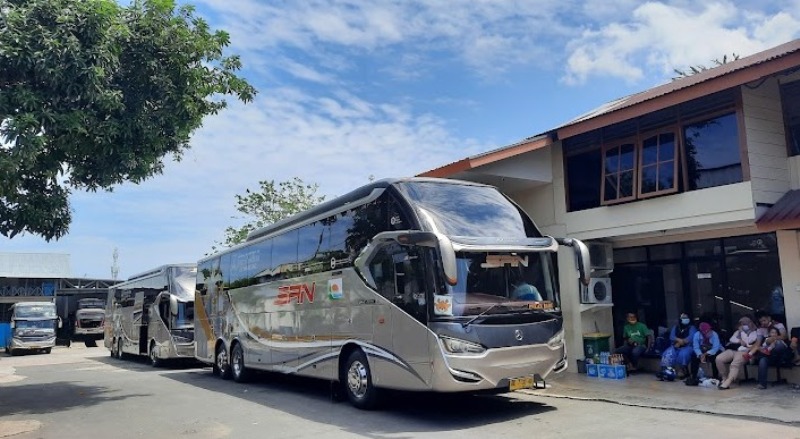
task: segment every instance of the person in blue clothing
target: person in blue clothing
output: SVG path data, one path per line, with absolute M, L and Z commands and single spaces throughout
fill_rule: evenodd
M 661 359 L 661 364 L 662 370 L 672 368 L 675 370 L 678 379 L 682 379 L 686 377 L 692 357 L 693 351 L 692 341 L 694 336 L 697 331 L 696 327 L 692 324 L 690 316 L 685 312 L 680 314 L 679 320 L 677 324 L 671 328 L 670 337 L 670 345 L 663 353 Z
M 718 333 L 714 331 L 710 323 L 705 322 L 699 323 L 699 329 L 694 335 L 692 339 L 692 347 L 694 355 L 691 360 L 690 375 L 686 382 L 687 385 L 697 385 L 698 381 L 698 373 L 701 364 L 711 363 L 712 367 L 713 378 L 719 379 L 719 373 L 715 362 L 716 356 L 723 350 Z

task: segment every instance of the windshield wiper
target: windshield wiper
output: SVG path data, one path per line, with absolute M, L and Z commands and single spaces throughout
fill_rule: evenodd
M 502 304 L 500 303 L 494 303 L 483 311 L 468 321 L 464 323 L 462 323 L 462 328 L 466 329 L 469 325 L 473 323 L 474 321 L 483 316 L 491 310 L 500 305 Z

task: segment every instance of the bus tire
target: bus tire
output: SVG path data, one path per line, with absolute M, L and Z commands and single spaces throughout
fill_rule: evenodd
M 86 339 L 84 342 L 86 347 L 97 347 L 97 345 L 96 340 L 92 339 Z
M 240 343 L 235 343 L 231 351 L 231 357 L 230 366 L 233 380 L 238 383 L 243 383 L 250 380 L 252 373 L 245 365 L 243 348 Z
M 230 364 L 228 360 L 228 356 L 226 352 L 224 344 L 221 343 L 217 349 L 215 354 L 215 358 L 214 367 L 216 374 L 220 376 L 223 380 L 227 380 L 231 379 L 231 369 Z
M 379 393 L 373 384 L 370 367 L 366 356 L 361 349 L 356 349 L 350 353 L 342 371 L 342 379 L 343 389 L 352 405 L 359 409 L 366 410 L 370 410 L 377 407 L 379 400 Z
M 121 360 L 124 359 L 124 354 L 122 346 L 123 344 L 121 337 L 120 339 L 117 339 L 117 358 Z
M 43 352 L 46 354 L 50 354 L 52 348 L 47 348 L 43 349 Z
M 150 342 L 149 353 L 149 358 L 151 366 L 156 368 L 161 367 L 163 363 L 161 359 L 157 357 L 155 340 Z

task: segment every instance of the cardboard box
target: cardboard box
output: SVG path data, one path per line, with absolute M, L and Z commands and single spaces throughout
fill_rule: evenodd
M 623 365 L 606 365 L 602 364 L 598 366 L 598 376 L 602 378 L 618 380 L 625 379 L 627 375 L 626 371 L 626 367 Z
M 599 377 L 599 369 L 597 364 L 586 364 L 586 370 L 587 376 L 592 377 Z

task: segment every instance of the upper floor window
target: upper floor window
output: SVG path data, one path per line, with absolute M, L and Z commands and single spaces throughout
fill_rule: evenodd
M 728 110 L 709 117 L 675 121 L 664 127 L 647 131 L 634 129 L 632 135 L 616 140 L 603 142 L 601 147 L 588 144 L 582 152 L 571 154 L 566 157 L 568 207 L 570 212 L 667 194 L 743 182 L 743 174 L 736 112 Z
M 699 189 L 736 183 L 743 181 L 736 114 L 730 113 L 725 115 L 690 124 L 684 127 L 684 139 L 686 151 L 687 183 L 690 190 Z
M 610 204 L 677 191 L 678 162 L 674 128 L 664 131 L 644 134 L 634 138 L 607 144 L 604 148 L 604 177 L 602 183 L 603 204 Z
M 783 109 L 783 114 L 789 155 L 792 156 L 800 155 L 800 81 L 796 81 L 781 85 L 781 97 Z

